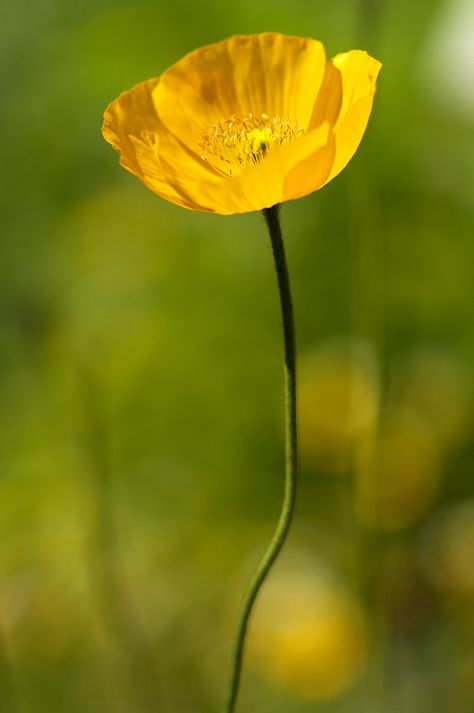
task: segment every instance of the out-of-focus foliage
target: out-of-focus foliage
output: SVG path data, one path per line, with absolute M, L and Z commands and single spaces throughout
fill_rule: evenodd
M 281 501 L 283 459 L 281 338 L 277 296 L 267 236 L 258 214 L 224 218 L 188 212 L 161 201 L 121 169 L 99 132 L 103 108 L 122 90 L 159 73 L 187 51 L 231 34 L 273 30 L 323 39 L 329 54 L 360 46 L 383 61 L 374 109 L 361 149 L 343 174 L 320 192 L 283 208 L 283 221 L 295 298 L 300 363 L 301 483 L 297 516 L 290 544 L 260 600 L 251 631 L 240 708 L 280 713 L 464 712 L 474 708 L 474 582 L 473 435 L 474 305 L 472 43 L 466 39 L 473 13 L 467 0 L 312 0 L 241 2 L 228 7 L 213 0 L 160 2 L 21 0 L 4 6 L 0 28 L 2 157 L 0 295 L 0 710 L 4 713 L 211 713 L 219 708 L 238 599 L 271 533 Z

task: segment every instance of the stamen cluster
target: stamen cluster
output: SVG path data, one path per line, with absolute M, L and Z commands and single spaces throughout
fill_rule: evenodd
M 266 154 L 271 149 L 293 141 L 304 133 L 304 129 L 298 126 L 296 122 L 278 117 L 270 117 L 266 114 L 254 115 L 250 113 L 243 119 L 235 115 L 228 119 L 220 121 L 213 125 L 206 131 L 202 133 L 200 147 L 202 151 L 201 158 L 207 161 L 220 173 L 227 176 L 234 176 L 240 174 L 243 169 L 250 165 L 258 163 Z

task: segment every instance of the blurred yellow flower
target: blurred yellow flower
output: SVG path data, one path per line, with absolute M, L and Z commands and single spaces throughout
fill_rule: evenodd
M 422 552 L 422 560 L 424 568 L 429 577 L 439 589 L 454 596 L 469 599 L 471 609 L 474 596 L 474 569 L 472 565 L 474 558 L 474 500 L 470 499 L 459 503 L 437 514 L 428 527 L 424 534 Z
M 333 581 L 331 575 L 313 563 L 311 569 L 305 573 L 295 568 L 284 568 L 277 573 L 268 584 L 264 599 L 258 605 L 250 639 L 249 664 L 264 677 L 303 699 L 310 700 L 330 699 L 342 694 L 359 676 L 366 661 L 368 644 L 365 617 L 359 602 L 351 593 Z
M 387 405 L 383 422 L 372 440 L 368 439 L 357 455 L 357 510 L 361 523 L 368 527 L 387 531 L 400 529 L 411 526 L 426 516 L 434 505 L 440 489 L 446 455 L 461 441 L 466 430 L 470 393 L 469 382 L 460 363 L 453 354 L 426 347 L 420 347 L 399 357 L 394 370 L 390 398 Z
M 300 446 L 302 459 L 309 467 L 322 468 L 332 473 L 342 474 L 349 470 L 356 452 L 371 434 L 375 426 L 378 412 L 378 388 L 375 358 L 369 344 L 355 340 L 330 340 L 316 351 L 303 356 L 301 360 L 299 387 L 299 406 Z
M 470 381 L 461 363 L 454 353 L 426 346 L 417 348 L 402 357 L 395 373 L 395 385 L 397 400 L 414 413 L 431 433 L 433 439 L 441 452 L 448 452 L 462 440 L 468 424 L 469 403 L 472 397 Z
M 158 77 L 139 84 L 111 103 L 104 115 L 103 136 L 119 152 L 122 166 L 135 175 L 152 191 L 175 204 L 194 210 L 225 214 L 242 213 L 259 210 L 306 195 L 322 187 L 342 170 L 356 151 L 365 130 L 372 106 L 376 80 L 381 64 L 363 51 L 355 50 L 340 54 L 327 62 L 323 45 L 319 41 L 269 32 L 250 36 L 236 36 L 191 52 Z
M 424 428 L 424 424 L 403 408 L 392 411 L 378 437 L 361 456 L 357 473 L 356 496 L 356 509 L 360 521 L 365 527 L 389 531 L 393 531 L 407 527 L 419 521 L 429 512 L 435 501 L 439 488 L 441 473 L 441 463 L 437 446 L 430 432 Z

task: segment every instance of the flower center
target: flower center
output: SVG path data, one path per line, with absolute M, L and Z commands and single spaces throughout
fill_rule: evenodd
M 235 116 L 212 125 L 208 130 L 202 133 L 200 147 L 202 151 L 201 158 L 207 161 L 220 173 L 226 176 L 237 176 L 248 166 L 257 163 L 264 158 L 269 150 L 295 140 L 304 133 L 304 129 L 298 126 L 296 122 L 263 114 L 256 116 L 250 113 L 243 119 Z

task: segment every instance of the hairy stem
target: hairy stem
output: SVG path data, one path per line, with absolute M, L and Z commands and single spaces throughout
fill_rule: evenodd
M 283 326 L 285 365 L 284 369 L 285 379 L 285 486 L 282 510 L 272 539 L 253 575 L 243 599 L 237 622 L 236 631 L 230 666 L 230 672 L 226 702 L 222 713 L 233 713 L 239 692 L 245 640 L 249 621 L 256 598 L 263 584 L 282 548 L 289 532 L 295 505 L 297 486 L 297 433 L 296 410 L 296 373 L 295 336 L 293 310 L 288 271 L 278 212 L 279 206 L 274 206 L 263 211 L 270 235 L 279 291 Z

